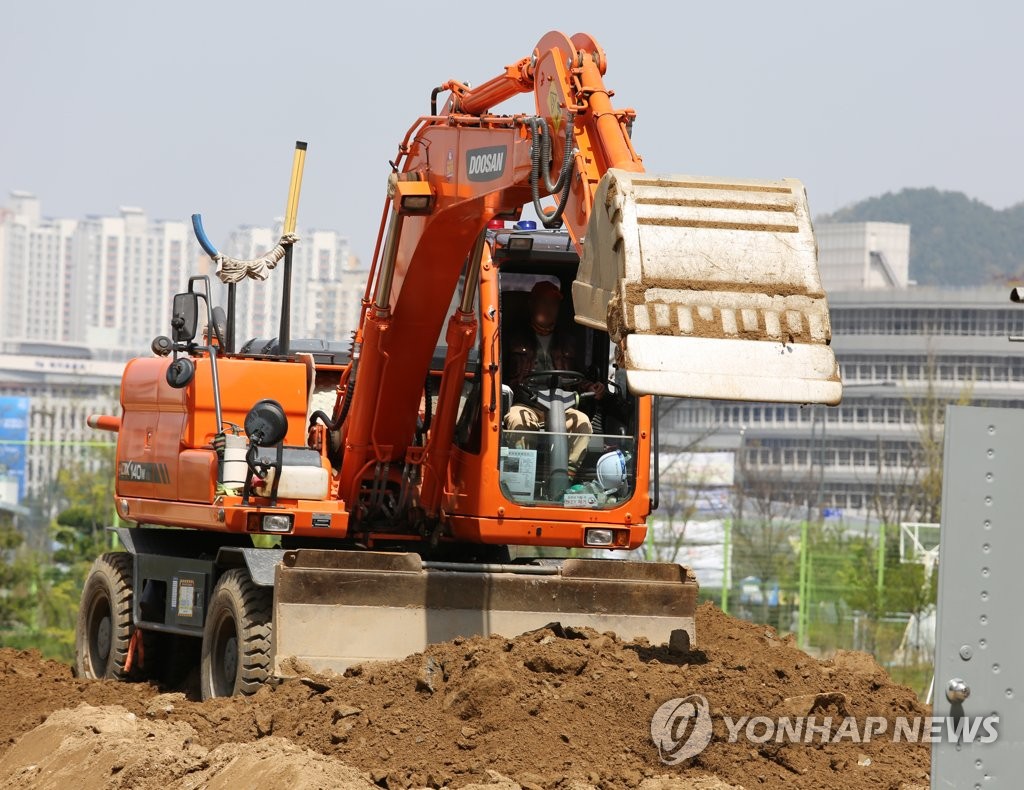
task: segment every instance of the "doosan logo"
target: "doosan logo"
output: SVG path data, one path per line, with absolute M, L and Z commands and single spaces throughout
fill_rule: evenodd
M 469 181 L 486 181 L 493 180 L 501 176 L 504 172 L 507 152 L 506 146 L 498 146 L 471 150 L 467 152 L 466 170 Z

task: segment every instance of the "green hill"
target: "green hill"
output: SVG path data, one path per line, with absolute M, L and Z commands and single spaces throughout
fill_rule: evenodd
M 867 221 L 885 221 L 911 224 L 910 277 L 923 285 L 968 286 L 999 282 L 1024 274 L 1024 202 L 1003 210 L 997 210 L 960 192 L 951 192 L 929 189 L 907 189 L 870 198 L 822 217 L 818 221 L 850 222 Z

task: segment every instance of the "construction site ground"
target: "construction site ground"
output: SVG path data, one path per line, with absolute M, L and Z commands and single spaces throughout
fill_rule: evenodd
M 268 788 L 483 787 L 490 788 L 641 788 L 645 790 L 748 788 L 924 788 L 928 784 L 929 746 L 876 737 L 867 742 L 754 743 L 742 737 L 730 743 L 724 717 L 804 715 L 816 704 L 818 716 L 895 719 L 929 714 L 910 689 L 895 684 L 868 654 L 841 653 L 823 662 L 810 657 L 766 627 L 732 619 L 707 603 L 697 611 L 698 648 L 682 655 L 589 632 L 544 629 L 509 640 L 500 637 L 456 639 L 399 662 L 357 666 L 341 676 L 316 676 L 295 665 L 299 677 L 268 686 L 252 697 L 198 701 L 195 673 L 173 690 L 151 682 L 94 682 L 75 679 L 69 667 L 28 652 L 0 649 L 0 787 L 100 789 Z M 650 734 L 651 717 L 663 702 L 692 694 L 702 694 L 710 704 L 714 735 L 705 751 L 677 766 L 663 765 Z

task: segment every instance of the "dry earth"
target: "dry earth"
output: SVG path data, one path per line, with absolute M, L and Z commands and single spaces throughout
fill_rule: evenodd
M 859 788 L 920 788 L 928 785 L 929 745 L 898 743 L 883 735 L 858 743 L 848 738 L 836 743 L 753 743 L 742 736 L 731 744 L 724 717 L 799 715 L 833 716 L 833 734 L 844 715 L 855 716 L 862 733 L 865 718 L 929 715 L 910 689 L 895 684 L 869 655 L 845 652 L 828 661 L 816 661 L 767 628 L 732 619 L 708 604 L 698 611 L 699 649 L 683 655 L 590 632 L 549 628 L 514 638 L 455 639 L 400 662 L 359 666 L 342 676 L 316 677 L 309 674 L 266 687 L 253 697 L 196 702 L 193 688 L 170 690 L 145 683 L 92 682 L 75 679 L 68 667 L 31 653 L 0 649 L 0 787 L 104 789 L 288 787 L 292 788 L 457 787 L 518 788 L 634 788 L 664 790 L 774 787 L 855 790 Z M 705 751 L 675 767 L 662 764 L 650 733 L 651 716 L 665 701 L 697 693 L 709 700 L 713 738 Z

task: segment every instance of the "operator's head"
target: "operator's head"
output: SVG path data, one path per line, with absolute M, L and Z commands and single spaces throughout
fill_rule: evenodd
M 533 286 L 530 293 L 529 304 L 531 324 L 535 332 L 542 335 L 547 335 L 553 332 L 557 322 L 562 295 L 558 286 L 549 281 L 540 281 Z

